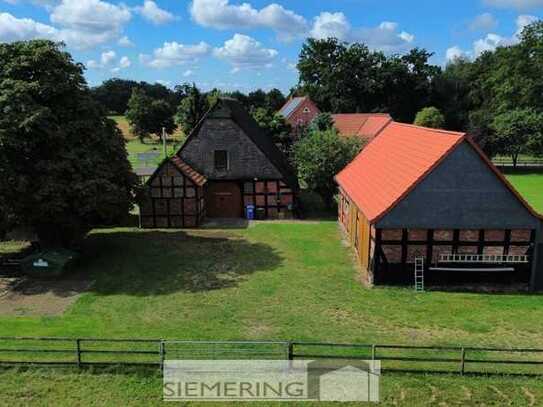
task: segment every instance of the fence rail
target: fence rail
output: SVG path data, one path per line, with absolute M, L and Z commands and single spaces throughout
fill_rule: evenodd
M 516 168 L 534 168 L 543 167 L 543 159 L 535 158 L 529 159 L 519 159 L 516 164 Z M 496 166 L 501 167 L 514 167 L 513 160 L 509 158 L 499 157 L 501 158 L 495 158 L 491 160 Z
M 543 349 L 531 348 L 505 348 L 458 346 L 424 346 L 377 344 L 355 344 L 288 341 L 183 341 L 156 339 L 125 339 L 38 337 L 0 337 L 0 365 L 6 365 L 95 366 L 117 365 L 122 366 L 145 366 L 162 368 L 164 360 L 171 359 L 191 360 L 196 359 L 282 359 L 289 360 L 308 359 L 381 360 L 382 371 L 439 372 L 462 374 L 494 374 L 543 375 Z

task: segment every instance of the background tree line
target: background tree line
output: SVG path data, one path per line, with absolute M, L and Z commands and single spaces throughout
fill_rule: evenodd
M 416 48 L 403 55 L 387 55 L 380 51 L 370 50 L 365 44 L 340 42 L 335 39 L 316 40 L 308 39 L 302 48 L 298 64 L 300 75 L 299 85 L 292 92 L 309 95 L 322 110 L 334 113 L 365 112 L 388 112 L 397 121 L 411 123 L 416 119 L 417 124 L 470 133 L 490 157 L 498 154 L 510 156 L 515 163 L 520 154 L 543 156 L 543 74 L 543 22 L 539 21 L 526 27 L 520 35 L 517 44 L 498 48 L 494 51 L 487 51 L 474 60 L 459 58 L 449 63 L 443 68 L 429 62 L 433 54 L 423 49 Z

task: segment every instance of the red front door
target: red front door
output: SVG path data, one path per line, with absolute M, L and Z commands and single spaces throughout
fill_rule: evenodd
M 239 185 L 234 182 L 212 182 L 207 185 L 205 196 L 206 204 L 206 213 L 209 218 L 240 218 L 243 214 L 241 190 Z

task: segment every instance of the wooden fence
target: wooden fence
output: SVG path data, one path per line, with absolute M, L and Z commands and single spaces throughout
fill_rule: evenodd
M 165 359 L 207 360 L 212 359 L 278 359 L 293 360 L 306 359 L 381 360 L 382 371 L 470 374 L 498 374 L 543 375 L 543 349 L 523 348 L 510 349 L 485 347 L 388 345 L 382 344 L 348 344 L 290 341 L 182 341 L 155 339 L 125 339 L 34 337 L 0 337 L 0 365 L 38 365 L 83 367 L 88 366 L 143 366 L 161 368 Z
M 537 158 L 523 159 L 519 159 L 516 164 L 516 168 L 514 165 L 512 159 L 508 158 L 501 157 L 497 158 L 493 158 L 492 161 L 494 165 L 500 168 L 509 169 L 514 169 L 512 168 L 521 169 L 539 169 L 543 168 L 543 159 Z

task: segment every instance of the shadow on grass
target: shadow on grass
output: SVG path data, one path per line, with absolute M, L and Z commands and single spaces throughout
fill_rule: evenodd
M 86 240 L 78 272 L 96 281 L 90 291 L 104 295 L 123 294 L 145 296 L 150 296 L 180 292 L 194 293 L 235 287 L 253 273 L 273 271 L 282 264 L 282 259 L 273 248 L 265 244 L 251 242 L 224 231 L 150 231 L 135 230 L 116 232 L 97 232 L 90 235 Z

